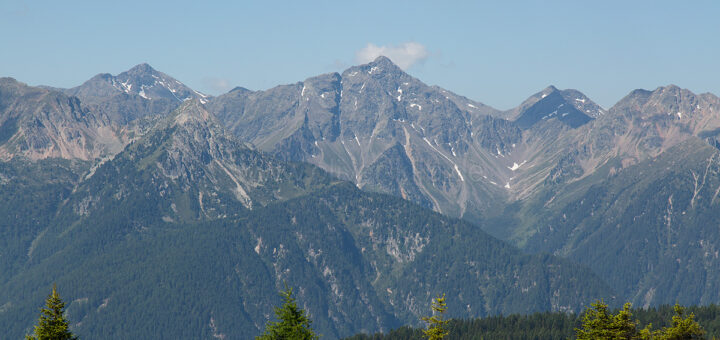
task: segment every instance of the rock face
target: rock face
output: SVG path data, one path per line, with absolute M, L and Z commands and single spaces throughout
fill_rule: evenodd
M 530 251 L 552 252 L 573 258 L 577 257 L 623 289 L 626 298 L 645 305 L 672 302 L 666 299 L 679 295 L 679 286 L 651 284 L 661 276 L 681 272 L 694 277 L 712 277 L 713 255 L 717 233 L 707 237 L 707 230 L 696 230 L 718 200 L 703 198 L 703 192 L 716 180 L 713 146 L 720 145 L 720 101 L 712 94 L 697 95 L 672 85 L 651 91 L 635 90 L 607 111 L 576 90 L 560 90 L 550 86 L 512 110 L 500 112 L 426 85 L 398 70 L 388 59 L 381 58 L 369 64 L 353 67 L 340 74 L 325 75 L 262 92 L 239 90 L 216 98 L 209 106 L 233 132 L 263 149 L 289 159 L 309 161 L 368 190 L 386 192 L 454 216 L 488 221 L 485 229 Z M 671 215 L 689 225 L 687 233 L 702 232 L 702 247 L 693 236 L 676 243 L 658 242 L 667 236 L 658 225 Z M 683 295 L 687 304 L 717 301 L 710 281 L 698 279 L 694 295 Z M 593 241 L 615 250 L 611 240 L 623 239 L 619 256 L 603 262 L 608 253 L 593 247 Z M 646 258 L 646 268 L 640 268 L 632 275 L 623 274 L 623 268 L 636 268 L 629 260 L 639 257 Z M 659 265 L 684 259 L 696 262 L 685 269 Z M 661 196 L 657 206 L 639 207 L 632 195 L 640 195 L 645 203 Z M 696 198 L 682 201 L 690 206 L 677 216 L 678 195 Z M 652 245 L 643 256 L 631 250 L 636 243 Z M 670 159 L 687 163 L 688 168 L 678 173 Z M 683 255 L 675 253 L 672 243 L 694 251 Z M 650 173 L 655 182 L 637 181 L 638 175 Z M 665 210 L 668 201 L 673 201 L 673 214 Z M 679 183 L 665 181 L 664 176 L 678 179 Z M 682 225 L 673 223 L 671 227 L 681 231 Z
M 0 158 L 5 160 L 19 156 L 33 160 L 49 158 L 58 158 L 91 160 L 120 152 L 126 141 L 122 132 L 107 119 L 89 110 L 75 97 L 68 96 L 60 92 L 25 85 L 10 78 L 0 78 Z
M 282 158 L 313 163 L 342 178 L 355 182 L 359 187 L 395 193 L 442 212 L 457 216 L 473 216 L 493 206 L 496 197 L 504 197 L 504 186 L 511 174 L 512 161 L 497 158 L 512 151 L 515 144 L 521 141 L 521 132 L 513 123 L 488 115 L 496 110 L 438 88 L 429 86 L 403 72 L 387 58 L 381 57 L 371 63 L 350 68 L 341 74 L 325 74 L 296 84 L 281 86 L 265 91 L 255 92 L 238 89 L 212 100 L 208 107 L 231 131 L 265 151 L 271 152 Z M 401 174 L 397 179 L 385 174 Z
M 236 215 L 244 209 L 251 210 L 277 200 L 285 200 L 301 194 L 306 186 L 311 187 L 317 183 L 329 181 L 329 176 L 309 165 L 297 164 L 288 165 L 261 155 L 233 137 L 229 136 L 206 110 L 199 100 L 187 100 L 169 116 L 156 119 L 144 134 L 132 143 L 110 163 L 100 165 L 96 172 L 108 172 L 120 175 L 139 171 L 154 179 L 156 185 L 163 188 L 164 218 L 177 221 L 217 219 Z M 102 183 L 77 189 L 86 192 L 88 200 L 105 190 Z M 172 207 L 180 204 L 178 200 L 189 200 L 193 203 L 182 211 Z M 122 197 L 127 190 L 123 183 L 114 188 L 116 197 Z M 295 182 L 292 176 L 309 176 L 306 182 Z M 108 179 L 104 174 L 101 178 Z
M 588 264 L 615 287 L 622 287 L 621 296 L 637 305 L 650 306 L 675 300 L 685 304 L 702 304 L 718 301 L 716 282 L 718 233 L 712 221 L 717 211 L 718 166 L 719 152 L 715 149 L 720 107 L 717 96 L 709 94 L 697 95 L 672 85 L 651 91 L 634 90 L 604 114 L 575 129 L 563 131 L 542 154 L 549 155 L 553 150 L 557 155 L 545 169 L 542 182 L 536 185 L 536 190 L 503 214 L 488 230 L 533 252 L 550 252 Z M 524 133 L 525 139 L 534 134 L 541 141 L 551 138 L 539 128 L 554 126 L 548 122 L 533 126 Z M 662 277 L 694 278 L 686 280 L 666 280 Z
M 151 120 L 168 114 L 184 102 L 190 100 L 206 103 L 209 97 L 187 87 L 175 79 L 155 70 L 147 64 L 141 64 L 116 76 L 108 74 L 99 74 L 77 87 L 70 89 L 56 89 L 45 87 L 31 87 L 9 78 L 0 78 L 0 158 L 5 160 L 18 156 L 34 160 L 50 158 L 89 160 L 110 157 L 118 153 L 133 139 L 142 134 L 142 125 L 147 123 L 139 120 L 146 117 Z

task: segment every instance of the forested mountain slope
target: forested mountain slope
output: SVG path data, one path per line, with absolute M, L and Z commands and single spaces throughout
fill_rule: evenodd
M 463 317 L 548 310 L 578 310 L 586 301 L 600 297 L 612 298 L 613 292 L 588 269 L 548 255 L 524 255 L 517 249 L 482 232 L 477 226 L 441 215 L 396 197 L 362 192 L 349 182 L 339 181 L 312 165 L 282 161 L 252 150 L 223 131 L 199 101 L 188 101 L 169 116 L 157 119 L 143 137 L 132 142 L 122 152 L 82 175 L 82 180 L 65 192 L 63 200 L 36 215 L 47 222 L 22 232 L 20 249 L 32 249 L 7 266 L 20 269 L 1 275 L 0 325 L 13 338 L 28 333 L 48 286 L 55 282 L 69 302 L 69 317 L 77 334 L 91 338 L 144 338 L 152 336 L 191 338 L 207 338 L 221 334 L 231 337 L 244 337 L 250 329 L 258 334 L 280 298 L 277 293 L 285 281 L 296 289 L 298 301 L 308 310 L 319 332 L 330 338 L 388 329 L 415 322 L 427 309 L 432 295 L 446 291 L 454 304 L 465 306 L 452 315 Z

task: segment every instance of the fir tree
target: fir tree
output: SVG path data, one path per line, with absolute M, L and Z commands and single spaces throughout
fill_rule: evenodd
M 657 338 L 663 340 L 682 340 L 701 339 L 705 339 L 705 332 L 699 324 L 699 323 L 694 320 L 694 314 L 691 313 L 687 318 L 683 318 L 685 308 L 677 304 L 673 307 L 676 315 L 672 317 L 672 326 L 668 328 L 663 329 Z
M 306 315 L 305 311 L 298 308 L 296 301 L 292 296 L 292 289 L 286 286 L 284 291 L 279 294 L 283 297 L 284 302 L 281 307 L 275 307 L 275 313 L 278 320 L 277 322 L 268 321 L 264 333 L 256 338 L 256 340 L 304 340 L 319 339 L 311 327 L 311 321 Z
M 578 340 L 610 339 L 613 339 L 613 335 L 611 329 L 611 325 L 613 321 L 613 317 L 608 311 L 608 306 L 602 301 L 598 301 L 591 303 L 591 307 L 587 308 L 582 319 L 582 329 L 575 329 Z
M 65 304 L 62 300 L 57 292 L 56 285 L 53 284 L 52 292 L 46 300 L 46 307 L 41 309 L 41 313 L 38 324 L 35 326 L 34 335 L 25 336 L 27 340 L 73 340 L 78 339 L 69 330 L 69 326 L 68 322 L 64 317 L 64 312 Z
M 637 326 L 637 322 L 632 319 L 631 307 L 631 303 L 626 303 L 616 316 L 608 312 L 608 306 L 602 300 L 591 303 L 591 307 L 586 310 L 583 316 L 581 329 L 575 329 L 578 340 L 603 339 L 623 339 L 627 340 L 640 339 L 652 339 L 651 335 L 650 326 L 638 331 Z
M 447 309 L 445 301 L 445 293 L 442 296 L 438 295 L 438 297 L 434 299 L 431 306 L 433 314 L 431 317 L 422 317 L 422 320 L 428 324 L 428 329 L 423 331 L 428 340 L 440 340 L 447 336 L 449 332 L 445 328 L 448 322 L 449 321 L 444 319 L 444 314 Z

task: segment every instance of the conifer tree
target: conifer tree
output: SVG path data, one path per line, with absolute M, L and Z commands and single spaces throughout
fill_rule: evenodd
M 284 302 L 281 307 L 275 307 L 275 313 L 278 320 L 277 322 L 268 321 L 264 333 L 256 338 L 256 340 L 312 340 L 318 338 L 311 327 L 311 321 L 306 315 L 305 311 L 299 308 L 295 300 L 292 296 L 292 289 L 286 286 L 285 290 L 279 293 L 283 298 Z
M 699 323 L 694 320 L 694 315 L 692 312 L 688 317 L 683 318 L 685 308 L 677 304 L 673 307 L 676 315 L 672 317 L 672 326 L 668 328 L 664 328 L 657 337 L 658 339 L 665 340 L 682 340 L 705 339 L 705 332 L 699 324 Z
M 643 339 L 651 339 L 653 334 L 650 330 L 651 325 L 639 331 L 637 328 L 637 322 L 632 319 L 631 307 L 631 303 L 626 303 L 620 311 L 615 315 L 609 313 L 607 305 L 602 300 L 591 303 L 591 307 L 586 310 L 583 316 L 581 329 L 575 329 L 578 340 L 603 339 L 622 339 L 626 340 Z
M 437 298 L 433 299 L 431 308 L 433 313 L 432 317 L 422 317 L 422 320 L 428 324 L 428 329 L 423 331 L 428 340 L 441 340 L 450 333 L 445 328 L 449 321 L 444 319 L 444 314 L 447 309 L 445 301 L 445 293 L 442 296 L 438 295 Z
M 41 308 L 41 313 L 38 324 L 35 326 L 34 335 L 25 336 L 27 340 L 74 340 L 78 339 L 69 330 L 69 326 L 68 322 L 64 317 L 64 312 L 65 304 L 62 300 L 57 292 L 56 285 L 53 284 L 52 292 L 46 300 L 46 307 Z
M 592 305 L 585 312 L 582 319 L 582 329 L 575 329 L 578 340 L 612 339 L 614 338 L 611 329 L 611 325 L 613 321 L 613 317 L 608 311 L 608 306 L 601 300 L 590 304 Z

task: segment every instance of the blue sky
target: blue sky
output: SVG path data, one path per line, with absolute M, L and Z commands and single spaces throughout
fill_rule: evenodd
M 720 96 L 720 1 L 355 1 L 116 1 L 35 1 L 0 0 L 0 76 L 10 76 L 32 85 L 77 86 L 97 73 L 119 73 L 143 61 L 200 91 L 216 95 L 236 86 L 257 90 L 299 81 L 323 73 L 340 71 L 378 53 L 385 53 L 407 68 L 407 72 L 429 84 L 439 86 L 500 109 L 509 109 L 548 85 L 577 89 L 607 108 L 635 88 L 651 89 L 672 83 L 698 93 L 712 92 Z

